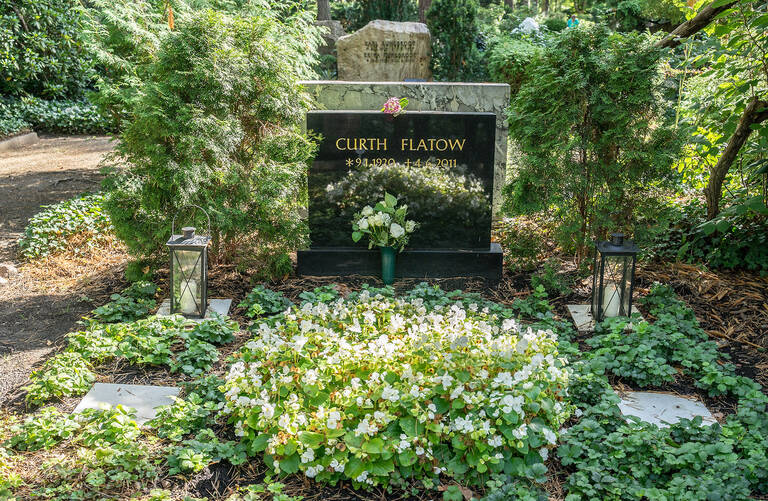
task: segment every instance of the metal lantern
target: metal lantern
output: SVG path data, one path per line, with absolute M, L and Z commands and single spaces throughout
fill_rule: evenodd
M 182 227 L 182 235 L 175 234 L 175 223 L 177 214 L 173 219 L 171 237 L 167 243 L 170 253 L 170 278 L 171 314 L 180 314 L 189 318 L 204 318 L 207 306 L 207 251 L 210 240 L 210 219 L 205 211 L 201 207 L 193 206 L 202 209 L 208 219 L 208 234 L 204 236 L 195 234 L 196 227 Z
M 624 235 L 620 233 L 611 234 L 611 240 L 596 243 L 596 247 L 593 276 L 593 283 L 591 313 L 596 322 L 602 321 L 607 317 L 630 316 L 632 309 L 632 297 L 635 279 L 636 256 L 639 250 L 632 240 L 624 240 Z

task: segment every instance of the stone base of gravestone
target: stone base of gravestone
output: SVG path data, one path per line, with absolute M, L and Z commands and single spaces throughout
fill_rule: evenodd
M 567 308 L 579 333 L 585 334 L 594 332 L 595 322 L 591 312 L 591 306 L 583 304 L 581 305 L 567 305 Z M 632 314 L 639 314 L 642 322 L 643 319 L 642 315 L 633 304 L 632 309 Z M 633 323 L 628 323 L 624 331 L 631 331 L 633 328 Z
M 703 403 L 696 399 L 687 398 L 667 393 L 647 392 L 629 392 L 620 397 L 619 408 L 624 416 L 635 416 L 646 422 L 654 424 L 660 427 L 667 427 L 678 422 L 682 419 L 692 420 L 696 417 L 702 417 L 702 425 L 710 425 L 716 422 L 715 418 Z
M 503 266 L 503 254 L 499 243 L 491 243 L 489 250 L 452 250 L 448 249 L 406 250 L 396 255 L 395 278 L 427 278 L 478 277 L 493 281 L 501 281 Z M 351 275 L 378 276 L 381 272 L 381 256 L 379 251 L 356 248 L 322 248 L 298 251 L 298 274 L 304 276 L 346 276 Z
M 158 407 L 175 403 L 172 397 L 177 397 L 180 391 L 179 387 L 144 385 L 96 383 L 76 407 L 74 412 L 80 412 L 87 408 L 100 408 L 120 406 L 136 409 L 136 422 L 140 425 L 154 418 Z
M 210 299 L 207 308 L 205 318 L 206 319 L 212 318 L 215 313 L 221 316 L 227 316 L 231 307 L 232 299 Z M 170 299 L 168 298 L 163 301 L 157 312 L 157 316 L 170 316 Z M 200 322 L 205 319 L 194 319 L 188 319 L 193 322 Z

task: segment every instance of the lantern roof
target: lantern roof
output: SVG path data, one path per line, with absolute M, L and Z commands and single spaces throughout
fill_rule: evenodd
M 200 235 L 195 235 L 195 227 L 182 227 L 183 234 L 179 235 L 172 235 L 166 244 L 168 247 L 191 248 L 205 248 L 211 240 L 210 236 Z
M 611 240 L 605 241 L 601 241 L 596 243 L 597 250 L 604 255 L 625 255 L 629 256 L 639 254 L 639 249 L 636 245 L 633 240 L 625 239 L 623 234 L 616 233 L 611 235 Z

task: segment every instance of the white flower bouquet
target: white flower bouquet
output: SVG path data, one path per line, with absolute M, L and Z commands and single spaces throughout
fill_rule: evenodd
M 385 197 L 373 207 L 365 206 L 360 213 L 355 214 L 352 225 L 353 231 L 352 236 L 353 242 L 358 242 L 365 235 L 369 235 L 369 249 L 375 246 L 386 247 L 392 247 L 401 250 L 406 246 L 411 235 L 419 225 L 415 221 L 406 219 L 408 209 L 407 205 L 397 206 L 397 197 L 385 192 Z

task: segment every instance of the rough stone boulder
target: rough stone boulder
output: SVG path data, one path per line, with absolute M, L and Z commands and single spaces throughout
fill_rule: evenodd
M 354 81 L 402 81 L 408 79 L 416 79 L 427 80 L 431 79 L 430 63 L 431 53 L 431 38 L 427 26 L 423 23 L 374 20 L 356 32 L 339 38 L 336 43 L 339 80 Z

